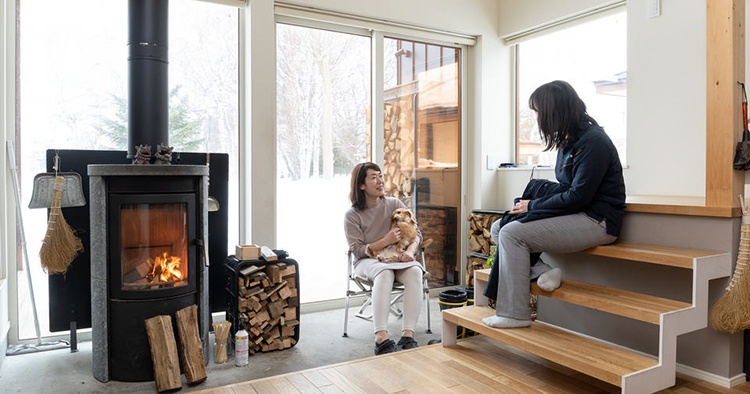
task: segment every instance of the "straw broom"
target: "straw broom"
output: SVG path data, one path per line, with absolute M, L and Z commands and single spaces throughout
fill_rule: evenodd
M 733 333 L 750 328 L 750 231 L 750 218 L 741 195 L 740 202 L 743 214 L 741 228 L 741 233 L 738 256 L 735 269 L 730 284 L 727 288 L 725 293 L 713 306 L 709 318 L 711 327 L 720 332 Z
M 64 184 L 64 177 L 60 176 L 56 176 L 53 191 L 53 197 L 48 222 L 47 229 L 39 255 L 44 271 L 49 274 L 62 274 L 66 272 L 70 264 L 73 260 L 83 249 L 81 240 L 77 238 L 73 230 L 66 221 L 62 214 L 61 207 L 62 192 Z

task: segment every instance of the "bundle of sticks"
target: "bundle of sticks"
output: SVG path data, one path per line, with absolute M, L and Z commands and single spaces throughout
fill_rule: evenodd
M 228 335 L 230 331 L 231 326 L 231 322 L 227 321 L 223 321 L 221 322 L 213 322 L 213 326 L 215 337 L 215 357 L 214 359 L 215 363 L 223 363 L 227 361 L 227 351 Z

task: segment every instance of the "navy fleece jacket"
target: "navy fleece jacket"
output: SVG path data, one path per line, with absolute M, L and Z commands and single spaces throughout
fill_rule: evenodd
M 527 214 L 517 219 L 522 222 L 554 216 L 583 212 L 597 221 L 606 220 L 607 233 L 616 236 L 620 234 L 625 205 L 625 187 L 622 168 L 617 150 L 611 140 L 601 127 L 592 125 L 588 122 L 581 122 L 581 128 L 570 142 L 558 152 L 555 172 L 556 178 L 560 185 L 557 193 L 550 193 L 530 201 Z

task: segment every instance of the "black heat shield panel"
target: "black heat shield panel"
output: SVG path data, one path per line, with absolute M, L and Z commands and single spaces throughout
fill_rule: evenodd
M 49 275 L 49 319 L 51 332 L 66 331 L 70 329 L 70 323 L 75 320 L 77 329 L 91 328 L 90 248 L 89 219 L 89 180 L 87 170 L 88 164 L 131 164 L 126 151 L 82 150 L 61 150 L 49 149 L 46 153 L 47 172 L 53 173 L 55 152 L 60 156 L 60 172 L 76 172 L 81 176 L 86 205 L 81 207 L 62 208 L 62 212 L 69 225 L 75 230 L 83 245 L 84 251 L 73 260 L 67 272 L 63 275 Z M 211 153 L 209 171 L 209 195 L 217 199 L 220 207 L 220 211 L 208 213 L 209 272 L 209 301 L 211 312 L 224 312 L 226 304 L 223 262 L 228 255 L 227 246 L 228 216 L 226 208 L 228 204 L 228 155 L 223 153 Z M 206 153 L 186 153 L 180 152 L 180 164 L 193 165 L 206 165 Z M 177 157 L 177 153 L 173 153 L 173 164 Z

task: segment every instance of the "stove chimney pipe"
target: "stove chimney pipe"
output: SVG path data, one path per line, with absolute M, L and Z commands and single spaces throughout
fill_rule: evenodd
M 128 45 L 129 49 L 128 66 L 128 159 L 134 159 L 137 145 L 151 145 L 152 153 L 156 151 L 157 144 L 168 147 L 168 116 L 168 0 L 129 0 L 128 30 Z

